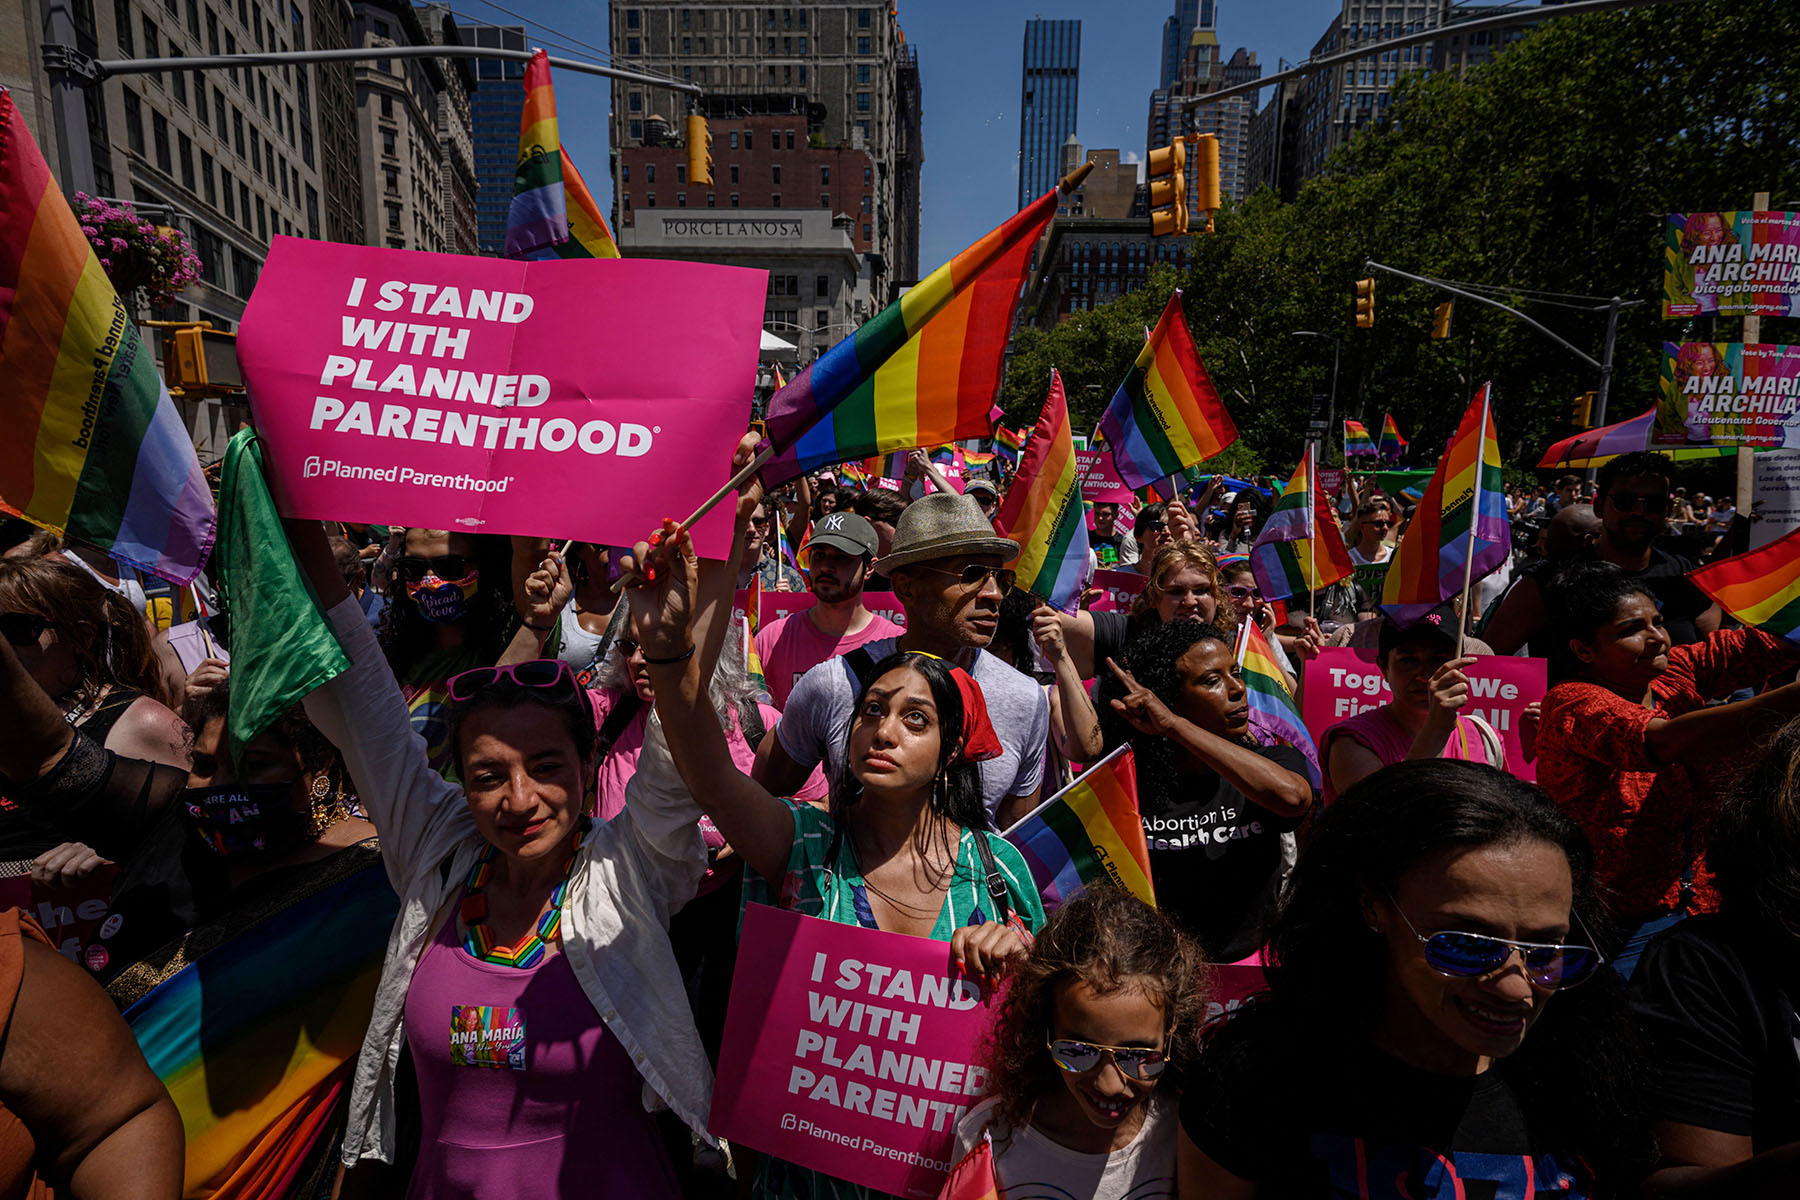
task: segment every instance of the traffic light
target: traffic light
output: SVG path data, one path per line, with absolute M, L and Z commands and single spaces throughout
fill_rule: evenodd
M 713 186 L 712 170 L 713 164 L 711 153 L 712 136 L 705 118 L 699 115 L 689 115 L 686 119 L 687 176 L 689 185 L 708 187 Z
M 217 396 L 243 391 L 244 385 L 235 347 L 236 334 L 196 326 L 171 330 L 164 347 L 164 377 L 169 388 L 186 396 Z
M 1574 397 L 1572 418 L 1574 426 L 1584 429 L 1591 428 L 1593 424 L 1592 416 L 1593 406 L 1597 397 L 1597 391 L 1589 391 Z
M 1189 227 L 1186 187 L 1186 146 L 1179 140 L 1168 146 L 1152 151 L 1149 156 L 1147 170 L 1153 236 L 1188 233 Z M 1173 206 L 1164 212 L 1163 205 Z
M 1357 327 L 1364 329 L 1372 328 L 1375 322 L 1375 280 L 1371 277 L 1366 277 L 1355 281 L 1355 318 Z
M 1449 339 L 1454 304 L 1454 300 L 1442 302 L 1436 306 L 1434 320 L 1431 332 L 1431 338 L 1437 340 Z
M 1211 134 L 1197 136 L 1195 143 L 1196 164 L 1195 197 L 1195 207 L 1199 211 L 1207 214 L 1207 232 L 1212 232 L 1212 214 L 1222 206 L 1222 198 L 1219 149 L 1217 137 Z

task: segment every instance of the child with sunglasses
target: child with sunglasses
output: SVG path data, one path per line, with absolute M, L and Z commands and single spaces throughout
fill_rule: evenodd
M 1320 817 L 1298 859 L 1269 939 L 1267 991 L 1209 1036 L 1183 1094 L 1180 1193 L 1220 1200 L 1260 1197 L 1461 1200 L 1466 1197 L 1613 1197 L 1633 1191 L 1650 1162 L 1650 1140 L 1637 1114 L 1631 1036 L 1621 989 L 1594 935 L 1606 927 L 1594 890 L 1589 847 L 1579 828 L 1532 786 L 1489 766 L 1434 758 L 1389 766 L 1357 784 Z
M 957 1125 L 957 1155 L 964 1155 L 985 1137 L 992 1139 L 996 1179 L 1007 1196 L 1069 1195 L 1104 1200 L 1148 1200 L 1175 1195 L 1176 1106 L 1181 1070 L 1191 1062 L 1206 997 L 1205 962 L 1197 944 L 1162 912 L 1111 886 L 1100 886 L 1067 902 L 1047 921 L 1030 952 L 1016 963 L 987 1048 L 988 1093 Z

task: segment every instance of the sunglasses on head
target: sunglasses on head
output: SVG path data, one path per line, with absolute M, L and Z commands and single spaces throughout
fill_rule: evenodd
M 482 667 L 462 672 L 448 679 L 446 686 L 449 697 L 454 702 L 466 702 L 481 692 L 498 685 L 509 684 L 523 688 L 579 695 L 580 691 L 573 672 L 566 662 L 554 659 L 537 659 L 506 666 Z
M 1261 595 L 1259 587 L 1252 585 L 1227 585 L 1224 590 L 1229 597 L 1235 600 L 1260 599 Z
M 1016 572 L 1012 569 L 973 563 L 969 563 L 958 572 L 928 566 L 923 569 L 955 578 L 965 587 L 976 587 L 984 585 L 987 579 L 991 576 L 1002 593 L 1011 592 L 1016 578 Z
M 473 565 L 465 556 L 458 554 L 447 554 L 432 557 L 404 556 L 397 560 L 396 569 L 401 579 L 406 582 L 420 582 L 429 574 L 443 580 L 460 580 L 473 570 Z
M 1575 986 L 1589 979 L 1606 960 L 1596 948 L 1588 945 L 1528 942 L 1458 931 L 1441 931 L 1422 936 L 1396 903 L 1394 909 L 1424 948 L 1424 961 L 1436 972 L 1450 978 L 1480 978 L 1504 968 L 1515 951 L 1519 953 L 1528 979 L 1534 986 L 1547 990 L 1557 990 Z
M 1094 1070 L 1108 1057 L 1127 1078 L 1143 1081 L 1155 1080 L 1167 1064 L 1164 1050 L 1144 1047 L 1116 1047 L 1070 1039 L 1056 1039 L 1046 1042 L 1051 1056 L 1058 1067 L 1069 1073 L 1080 1074 Z
M 1622 512 L 1632 512 L 1641 511 L 1648 515 L 1662 514 L 1668 511 L 1671 501 L 1670 496 L 1666 493 L 1633 493 L 1616 491 L 1608 494 L 1613 506 Z
M 52 627 L 53 623 L 36 614 L 17 612 L 0 613 L 0 634 L 14 647 L 34 646 L 45 629 Z

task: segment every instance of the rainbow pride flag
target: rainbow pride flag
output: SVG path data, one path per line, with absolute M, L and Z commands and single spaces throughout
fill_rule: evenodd
M 1378 448 L 1379 455 L 1382 460 L 1391 463 L 1398 462 L 1405 452 L 1409 444 L 1400 434 L 1391 413 L 1385 413 Z
M 525 101 L 521 116 L 519 151 L 513 195 L 508 213 L 505 253 L 510 258 L 620 258 L 619 251 L 594 198 L 560 142 L 559 126 L 547 52 L 538 48 L 529 63 L 524 76 Z
M 1013 430 L 997 425 L 993 430 L 992 441 L 996 455 L 1012 468 L 1016 469 L 1029 434 L 1029 429 Z
M 1467 580 L 1479 579 L 1505 563 L 1511 549 L 1496 431 L 1490 410 L 1491 382 L 1478 391 L 1418 502 L 1413 518 L 1390 561 L 1382 598 L 1383 611 L 1405 626 L 1439 604 L 1461 593 Z
M 1377 447 L 1368 430 L 1360 421 L 1345 418 L 1344 423 L 1344 452 L 1346 459 L 1357 457 L 1372 457 L 1378 455 Z
M 1317 747 L 1301 716 L 1297 702 L 1288 688 L 1282 671 L 1265 636 L 1254 620 L 1245 620 L 1240 628 L 1238 656 L 1249 709 L 1249 723 L 1253 732 L 1291 745 L 1307 759 L 1307 773 L 1314 790 L 1322 789 L 1323 780 Z
M 1136 490 L 1218 454 L 1236 440 L 1237 432 L 1199 356 L 1183 314 L 1179 289 L 1171 296 L 1157 324 L 1100 419 L 1100 430 L 1111 450 L 1117 470 L 1128 487 Z
M 985 1131 L 966 1156 L 953 1167 L 938 1196 L 938 1200 L 1000 1200 L 1000 1189 L 994 1167 L 990 1137 Z
M 54 179 L 8 90 L 0 89 L 0 380 L 0 509 L 85 543 L 180 586 L 198 576 L 216 538 L 215 504 L 183 422 L 132 320 Z
M 1112 752 L 1001 835 L 1021 852 L 1041 893 L 1047 911 L 1053 910 L 1097 880 L 1105 879 L 1150 904 L 1155 903 L 1145 836 L 1138 807 L 1134 756 L 1128 745 Z
M 1249 555 L 1263 597 L 1273 600 L 1311 594 L 1351 576 L 1355 569 L 1326 495 L 1316 485 L 1316 467 L 1310 445 L 1281 495 Z
M 734 615 L 742 625 L 743 649 L 747 674 L 755 690 L 762 693 L 768 693 L 765 673 L 755 642 L 755 638 L 760 626 L 761 588 L 761 573 L 753 570 L 742 611 Z
M 761 473 L 769 485 L 779 484 L 815 468 L 881 452 L 989 435 L 989 413 L 1032 247 L 1055 215 L 1059 192 L 1054 188 L 921 281 L 850 336 L 834 345 L 770 400 L 767 422 L 768 440 L 776 455 Z
M 1800 528 L 1758 549 L 1715 562 L 1690 573 L 1689 578 L 1725 610 L 1744 624 L 1758 627 L 1776 636 L 1800 643 Z
M 1077 612 L 1088 574 L 1089 542 L 1074 453 L 1072 427 L 1060 374 L 1052 370 L 1049 392 L 1025 457 L 997 515 L 996 525 L 1000 532 L 1020 546 L 1020 556 L 1014 564 L 1020 587 L 1067 613 Z

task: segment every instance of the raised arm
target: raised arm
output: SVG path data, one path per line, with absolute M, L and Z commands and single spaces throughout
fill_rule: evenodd
M 1052 729 L 1059 751 L 1067 761 L 1086 763 L 1097 760 L 1104 752 L 1104 741 L 1096 708 L 1067 648 L 1059 612 L 1047 605 L 1039 605 L 1032 613 L 1033 631 L 1039 650 L 1054 669 L 1056 706 L 1052 710 Z

